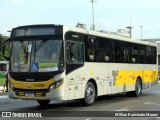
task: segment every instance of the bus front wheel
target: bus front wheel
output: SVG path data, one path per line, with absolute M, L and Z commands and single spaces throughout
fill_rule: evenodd
M 96 92 L 95 87 L 92 82 L 88 82 L 85 90 L 85 95 L 83 100 L 82 98 L 82 103 L 87 106 L 91 105 L 95 102 L 96 96 Z
M 50 102 L 50 100 L 37 100 L 37 101 L 40 105 L 45 106 L 49 104 Z

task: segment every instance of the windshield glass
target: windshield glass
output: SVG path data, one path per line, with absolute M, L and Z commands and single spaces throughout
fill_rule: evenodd
M 54 71 L 58 71 L 63 68 L 63 53 L 62 44 L 62 40 L 36 40 L 24 41 L 20 40 L 22 41 L 14 41 L 13 44 L 12 54 L 11 61 L 11 71 L 16 72 L 45 72 Z

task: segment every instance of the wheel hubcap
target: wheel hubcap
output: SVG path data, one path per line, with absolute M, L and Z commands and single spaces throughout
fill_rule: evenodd
M 137 93 L 140 94 L 141 90 L 141 86 L 139 82 L 137 84 Z
M 94 95 L 95 97 L 94 93 L 94 89 L 90 86 L 90 88 L 89 86 L 86 92 L 87 99 L 86 99 L 88 103 L 92 103 L 94 100 Z

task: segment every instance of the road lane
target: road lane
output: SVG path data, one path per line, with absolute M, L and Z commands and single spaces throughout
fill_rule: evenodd
M 44 111 L 48 112 L 55 111 L 98 111 L 160 111 L 160 84 L 158 84 L 158 85 L 145 90 L 143 92 L 142 96 L 138 97 L 128 97 L 124 94 L 118 94 L 116 95 L 99 97 L 96 103 L 92 106 L 85 107 L 81 105 L 79 101 L 52 101 L 50 105 L 46 107 L 41 107 L 36 101 L 30 100 L 16 100 L 7 98 L 7 96 L 0 97 L 0 111 L 30 111 L 34 110 L 38 112 L 39 111 Z M 83 117 L 85 118 L 77 118 L 75 119 L 85 120 L 89 119 L 87 120 L 106 119 L 104 118 L 85 117 Z M 149 118 L 142 118 L 145 120 L 151 119 Z M 155 117 L 154 120 L 158 119 L 160 120 L 158 117 Z M 63 118 L 58 117 L 58 119 L 62 119 Z M 65 118 L 67 120 L 71 118 Z M 63 114 L 65 112 L 62 112 L 62 116 Z M 121 118 L 124 120 L 125 120 L 125 118 Z

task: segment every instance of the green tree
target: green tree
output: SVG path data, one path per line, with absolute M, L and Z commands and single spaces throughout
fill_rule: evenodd
M 5 59 L 4 57 L 3 59 L 2 52 L 2 43 L 6 40 L 10 38 L 7 36 L 2 36 L 2 34 L 0 34 L 0 61 L 4 61 Z M 10 49 L 9 48 L 9 46 L 7 46 L 6 49 Z M 7 50 L 7 51 L 8 51 L 9 50 Z

